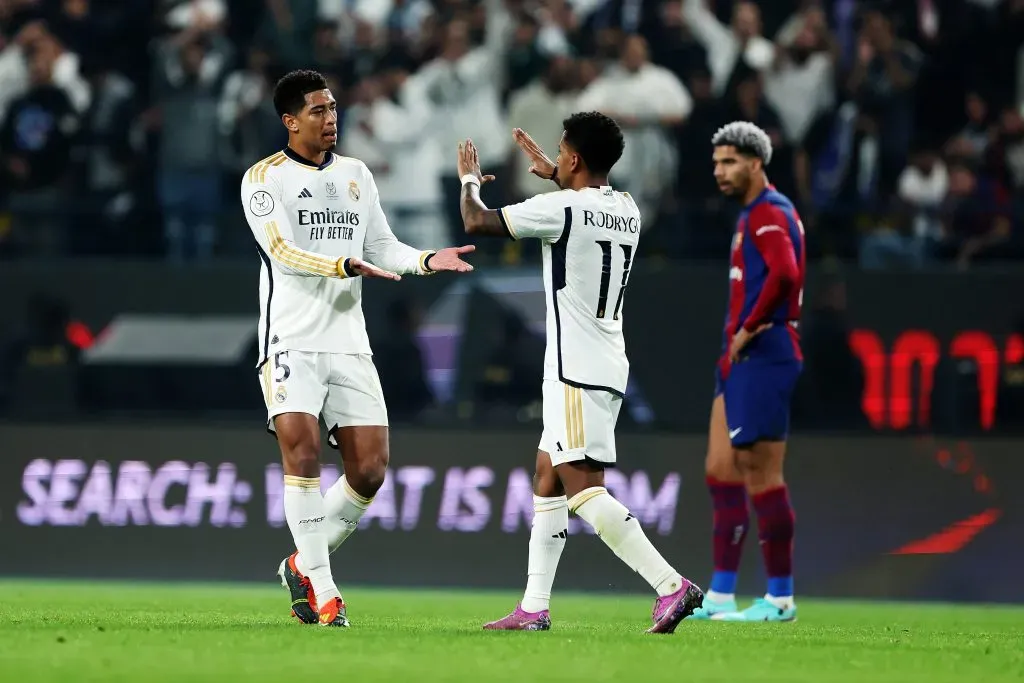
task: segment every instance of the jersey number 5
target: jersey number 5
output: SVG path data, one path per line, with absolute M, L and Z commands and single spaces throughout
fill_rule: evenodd
M 286 360 L 288 356 L 288 350 L 278 352 L 274 356 L 275 375 L 274 378 L 276 382 L 281 383 L 287 380 L 290 376 L 291 371 L 290 366 L 282 361 L 283 356 Z
M 606 312 L 611 279 L 612 253 L 612 242 L 608 240 L 596 240 L 602 251 L 602 265 L 600 287 L 596 314 L 596 318 L 606 318 Z M 621 244 L 623 255 L 623 270 L 612 318 L 618 320 L 624 294 L 626 288 L 631 265 L 632 245 Z

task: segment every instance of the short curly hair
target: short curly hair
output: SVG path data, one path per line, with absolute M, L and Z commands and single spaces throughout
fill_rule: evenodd
M 325 77 L 317 71 L 309 70 L 295 70 L 282 77 L 276 84 L 273 96 L 274 103 L 278 116 L 289 114 L 295 116 L 299 114 L 305 106 L 305 95 L 328 88 Z
M 720 128 L 712 138 L 712 146 L 732 146 L 743 155 L 759 158 L 765 167 L 770 163 L 773 152 L 771 141 L 767 133 L 753 123 L 745 121 L 734 121 Z
M 607 116 L 596 111 L 575 113 L 563 121 L 565 140 L 580 156 L 590 172 L 599 175 L 606 175 L 623 154 L 625 144 L 622 132 L 616 121 Z

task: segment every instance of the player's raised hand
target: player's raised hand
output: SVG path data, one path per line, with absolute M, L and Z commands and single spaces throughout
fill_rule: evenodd
M 462 260 L 461 255 L 472 253 L 477 248 L 473 245 L 466 245 L 459 247 L 451 247 L 439 250 L 430 257 L 428 265 L 431 271 L 449 271 L 462 273 L 471 272 L 475 269 L 470 263 Z
M 469 175 L 475 176 L 482 184 L 496 179 L 493 175 L 483 175 L 480 167 L 478 151 L 471 139 L 468 139 L 459 143 L 458 148 L 457 171 L 460 178 Z
M 513 131 L 513 138 L 516 143 L 524 154 L 528 157 L 531 162 L 529 172 L 542 178 L 548 180 L 553 178 L 555 173 L 556 165 L 543 151 L 530 135 L 520 128 L 515 128 Z
M 397 281 L 401 280 L 401 276 L 395 273 L 381 269 L 363 260 L 353 257 L 348 260 L 348 268 L 358 276 L 391 280 Z

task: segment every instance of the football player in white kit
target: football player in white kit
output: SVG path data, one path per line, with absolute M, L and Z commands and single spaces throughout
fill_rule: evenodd
M 439 271 L 469 272 L 473 268 L 459 257 L 473 250 L 472 246 L 422 252 L 396 240 L 382 211 L 373 176 L 362 161 L 333 154 L 338 132 L 336 103 L 322 75 L 313 71 L 294 71 L 283 77 L 276 85 L 273 102 L 288 132 L 288 146 L 251 167 L 241 181 L 241 200 L 261 258 L 258 374 L 268 413 L 267 431 L 276 433 L 283 459 L 285 516 L 297 550 L 279 565 L 280 580 L 291 593 L 292 613 L 303 623 L 349 626 L 345 604 L 331 574 L 329 555 L 353 532 L 383 482 L 389 459 L 388 418 L 361 310 L 362 278 L 371 277 L 398 280 L 403 273 L 425 275 Z M 345 475 L 321 495 L 319 455 L 321 451 L 319 417 L 324 416 L 330 444 L 340 450 Z
M 544 290 L 547 298 L 546 347 L 543 381 L 543 430 L 538 449 L 534 482 L 534 517 L 529 548 L 528 579 L 524 597 L 512 613 L 483 627 L 490 630 L 548 630 L 551 624 L 549 602 L 557 564 L 565 544 L 569 511 L 587 521 L 611 550 L 657 591 L 649 633 L 670 633 L 703 602 L 703 592 L 674 569 L 650 543 L 635 516 L 609 494 L 604 485 L 604 469 L 616 465 L 615 426 L 626 388 L 628 368 L 622 325 L 623 299 L 640 234 L 641 216 L 630 195 L 612 189 L 607 177 L 624 150 L 623 135 L 614 120 L 597 112 L 577 113 L 565 120 L 557 158 L 553 163 L 524 131 L 516 129 L 513 137 L 532 162 L 531 173 L 553 180 L 560 189 L 496 211 L 480 202 L 479 186 L 493 178 L 481 174 L 477 150 L 471 140 L 459 145 L 458 170 L 463 183 L 461 207 L 467 233 L 542 240 Z

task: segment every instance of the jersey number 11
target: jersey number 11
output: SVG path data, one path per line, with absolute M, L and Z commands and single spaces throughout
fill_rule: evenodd
M 611 277 L 612 255 L 612 242 L 608 240 L 597 240 L 596 242 L 602 249 L 602 267 L 598 303 L 596 313 L 596 318 L 606 318 L 606 313 Z M 623 254 L 623 268 L 621 280 L 612 318 L 618 320 L 630 270 L 632 254 L 632 245 L 620 244 Z

